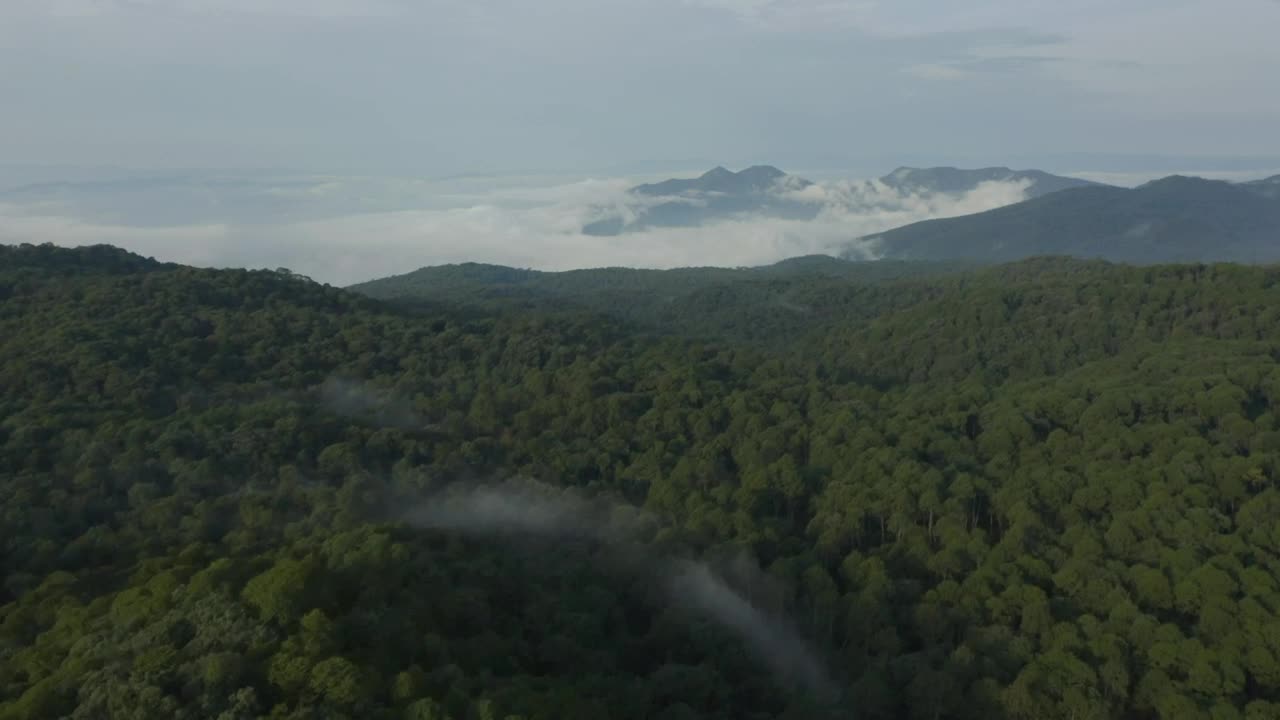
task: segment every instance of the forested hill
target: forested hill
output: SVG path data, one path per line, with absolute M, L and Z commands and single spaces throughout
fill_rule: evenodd
M 1195 262 L 1280 262 L 1280 198 L 1269 181 L 1241 184 L 1190 177 L 1172 176 L 1131 189 L 1103 186 L 1066 189 L 1016 204 L 967 216 L 926 221 L 891 230 L 870 238 L 884 258 L 1004 262 L 1045 254 L 1100 258 L 1120 262 L 1142 263 Z M 865 252 L 861 242 L 855 253 L 860 256 Z
M 16 276 L 28 271 L 37 279 L 60 275 L 114 275 L 136 273 L 156 270 L 175 269 L 176 265 L 158 262 L 151 258 L 145 258 L 109 245 L 87 246 L 69 249 L 47 244 L 19 246 L 0 245 L 0 269 L 10 281 Z
M 822 331 L 764 353 L 749 343 L 650 332 L 625 320 L 496 300 L 458 311 L 445 304 L 394 305 L 278 272 L 169 268 L 101 249 L 105 268 L 137 263 L 136 271 L 95 271 L 86 251 L 6 247 L 0 280 L 0 718 L 408 718 L 416 720 L 716 718 L 1203 719 L 1280 717 L 1280 421 L 1280 269 L 1223 265 L 1133 267 L 1054 259 L 872 285 L 803 273 L 781 282 L 828 292 L 839 285 L 885 298 L 861 313 L 828 313 Z M 500 503 L 504 477 L 541 488 Z M 739 307 L 730 282 L 717 318 Z
M 767 266 L 740 268 L 701 267 L 664 270 L 617 267 L 551 272 L 474 263 L 425 267 L 408 273 L 354 285 L 350 289 L 376 298 L 387 299 L 415 297 L 449 300 L 500 293 L 510 294 L 518 288 L 530 294 L 573 298 L 599 293 L 632 293 L 639 297 L 650 295 L 669 299 L 709 286 L 747 280 L 805 277 L 829 277 L 864 283 L 948 272 L 975 266 L 961 263 L 858 262 L 825 255 L 809 255 L 789 259 Z
M 432 302 L 460 308 L 516 306 L 553 311 L 577 310 L 619 318 L 645 328 L 707 338 L 716 337 L 769 345 L 789 341 L 825 320 L 851 312 L 865 318 L 881 311 L 889 294 L 896 303 L 907 294 L 883 289 L 892 281 L 942 276 L 978 265 L 958 262 L 857 262 L 824 255 L 810 255 L 752 268 L 684 268 L 667 270 L 608 268 L 547 272 L 472 263 L 427 267 L 402 275 L 379 279 L 350 287 L 352 291 L 399 303 Z

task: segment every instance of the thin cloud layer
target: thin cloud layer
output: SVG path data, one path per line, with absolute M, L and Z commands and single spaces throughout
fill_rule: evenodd
M 0 155 L 15 163 L 152 167 L 339 167 L 371 172 L 594 172 L 691 164 L 770 162 L 835 169 L 870 165 L 869 149 L 886 157 L 927 156 L 933 164 L 1009 163 L 1015 155 L 1034 167 L 1060 152 L 1222 155 L 1274 154 L 1280 95 L 1269 91 L 1280 64 L 1274 29 L 1280 21 L 1280 3 L 1269 0 L 1228 2 L 983 0 L 971 3 L 918 0 L 551 0 L 537 3 L 479 0 L 7 0 L 0 5 L 0 80 Z
M 966 194 L 907 195 L 875 181 L 818 183 L 799 190 L 780 187 L 779 196 L 817 206 L 814 220 L 790 220 L 744 215 L 700 227 L 648 229 L 612 237 L 587 236 L 581 228 L 605 214 L 634 214 L 655 200 L 626 193 L 633 179 L 552 180 L 540 178 L 443 182 L 325 176 L 310 178 L 199 181 L 188 178 L 173 182 L 73 185 L 0 194 L 0 243 L 49 242 L 61 245 L 108 243 L 163 260 L 203 266 L 284 267 L 334 285 L 346 285 L 437 263 L 482 262 L 549 270 L 612 266 L 656 268 L 760 265 L 803 254 L 841 252 L 855 239 L 921 220 L 979 212 L 1023 200 L 1026 187 L 1019 183 L 987 183 Z M 147 208 L 164 207 L 164 222 L 158 223 Z

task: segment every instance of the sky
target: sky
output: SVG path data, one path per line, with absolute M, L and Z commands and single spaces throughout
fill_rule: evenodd
M 0 162 L 11 164 L 159 168 L 285 168 L 330 172 L 397 173 L 438 178 L 460 175 L 552 173 L 634 174 L 668 169 L 768 163 L 799 171 L 854 168 L 885 173 L 897 164 L 1012 164 L 1058 170 L 1134 171 L 1143 162 L 1226 170 L 1280 155 L 1279 0 L 538 0 L 0 0 Z
M 1176 172 L 1236 180 L 1280 174 L 1280 42 L 1280 0 L 420 0 L 0 0 L 0 242 L 111 243 L 158 259 L 205 266 L 285 267 L 340 286 L 434 264 L 474 261 L 553 270 L 606 266 L 759 265 L 806 253 L 874 252 L 874 234 L 919 220 L 977 212 L 1021 201 L 1026 187 L 999 182 L 959 195 L 904 195 L 871 181 L 901 165 L 1028 166 L 1127 186 Z M 740 216 L 692 228 L 665 228 L 603 238 L 585 235 L 583 225 L 636 203 L 626 189 L 639 182 L 766 163 L 817 181 L 818 216 L 809 221 Z

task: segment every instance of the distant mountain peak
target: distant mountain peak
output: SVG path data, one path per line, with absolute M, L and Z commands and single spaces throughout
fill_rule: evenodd
M 786 176 L 786 173 L 776 167 L 768 165 L 754 165 L 743 170 L 736 174 L 739 176 L 773 178 L 778 178 Z
M 1174 174 L 1149 181 L 1138 187 L 1183 186 L 1189 186 L 1198 184 L 1215 183 L 1225 182 L 1223 181 L 1217 181 L 1201 177 L 1178 174 Z
M 767 165 L 754 165 L 737 172 L 731 171 L 722 166 L 718 166 L 701 175 L 696 181 L 702 185 L 699 189 L 708 189 L 717 191 L 766 188 L 778 179 L 787 177 L 787 173 L 773 166 Z
M 736 173 L 722 166 L 717 166 L 695 178 L 675 178 L 656 183 L 640 185 L 631 189 L 633 193 L 654 196 L 674 196 L 692 193 L 717 193 L 735 195 L 748 195 L 768 191 L 781 179 L 790 177 L 783 171 L 773 166 L 765 165 L 754 165 Z M 794 180 L 802 187 L 812 183 L 796 177 Z
M 1185 175 L 1173 175 L 1150 181 L 1135 188 L 1143 193 L 1146 198 L 1193 198 L 1204 199 L 1210 197 L 1235 197 L 1240 190 L 1249 191 L 1248 186 L 1238 185 L 1226 181 Z
M 785 196 L 786 192 L 806 188 L 814 183 L 769 165 L 753 165 L 735 173 L 722 166 L 717 166 L 695 178 L 674 178 L 656 183 L 640 185 L 630 189 L 631 194 L 668 199 L 640 211 L 638 219 L 625 220 L 618 214 L 607 216 L 586 225 L 583 230 L 587 235 L 609 236 L 645 227 L 693 227 L 712 220 L 751 214 L 792 219 L 810 219 L 818 213 L 815 207 Z
M 997 166 L 974 169 L 964 169 L 948 166 L 921 168 L 901 166 L 879 180 L 886 185 L 903 191 L 920 192 L 965 193 L 974 190 L 982 183 L 1019 181 L 1028 183 L 1026 193 L 1028 198 L 1038 197 L 1046 194 L 1076 187 L 1095 186 L 1099 183 L 1077 178 L 1058 176 L 1038 170 L 1016 170 L 1003 166 Z

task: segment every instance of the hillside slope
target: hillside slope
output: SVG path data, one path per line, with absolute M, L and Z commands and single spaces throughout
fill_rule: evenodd
M 1280 201 L 1248 188 L 1226 182 L 1174 176 L 1135 188 L 1091 187 L 1064 190 L 1014 205 L 972 215 L 917 223 L 862 239 L 873 242 L 885 259 L 939 260 L 959 259 L 984 262 L 1003 262 L 1039 255 L 1066 255 L 1139 263 L 1186 262 L 1269 262 L 1280 260 Z
M 810 273 L 708 286 L 709 302 L 689 306 L 706 321 L 750 322 L 759 283 L 811 298 L 819 331 L 764 353 L 752 342 L 675 338 L 591 314 L 552 313 L 501 297 L 461 315 L 446 305 L 399 307 L 279 272 L 148 268 L 146 260 L 115 251 L 104 258 L 140 263 L 141 272 L 62 272 L 77 251 L 24 247 L 0 273 L 0 474 L 0 718 L 417 718 L 545 720 L 924 718 L 1026 720 L 1280 717 L 1280 550 L 1275 530 L 1280 512 L 1280 268 L 1221 265 L 1130 267 L 1060 257 L 868 285 Z
M 888 297 L 891 293 L 874 289 L 891 281 L 938 276 L 963 270 L 972 264 L 915 262 L 858 262 L 817 255 L 788 259 L 772 265 L 752 268 L 686 268 L 667 270 L 612 268 L 543 272 L 477 264 L 436 266 L 352 286 L 351 290 L 376 298 L 404 303 L 431 302 L 458 308 L 495 307 L 516 304 L 545 311 L 580 311 L 626 320 L 644 328 L 698 337 L 749 340 L 763 347 L 785 343 L 846 312 L 874 313 L 881 305 L 870 297 Z

